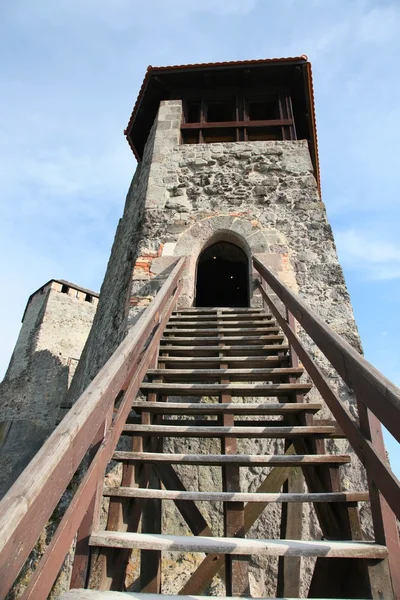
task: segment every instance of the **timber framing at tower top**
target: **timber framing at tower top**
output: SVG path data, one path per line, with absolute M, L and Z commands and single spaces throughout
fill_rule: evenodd
M 198 122 L 182 122 L 183 142 L 185 133 L 196 129 L 200 132 L 204 129 L 235 130 L 235 136 L 224 141 L 249 141 L 247 129 L 251 127 L 250 139 L 307 139 L 317 181 L 320 189 L 320 180 L 313 82 L 311 64 L 305 55 L 298 57 L 192 64 L 148 68 L 125 132 L 129 144 L 137 160 L 141 160 L 145 143 L 157 112 L 160 100 L 180 99 L 187 103 L 192 99 L 198 97 L 201 103 Z M 278 98 L 277 115 L 267 115 L 265 119 L 251 119 L 246 98 L 237 91 L 244 88 L 251 89 L 256 96 L 258 91 L 276 93 Z M 232 116 L 225 121 L 206 122 L 206 98 L 221 99 L 220 87 L 230 90 L 230 94 L 234 99 Z M 261 137 L 258 133 L 253 133 L 256 128 L 261 134 L 263 130 L 281 128 L 283 137 Z M 205 88 L 213 92 L 204 96 Z M 201 132 L 198 140 L 204 142 Z

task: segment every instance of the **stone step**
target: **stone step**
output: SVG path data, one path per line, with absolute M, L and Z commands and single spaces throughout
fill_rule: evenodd
M 160 464 L 164 463 L 169 464 L 220 466 L 232 464 L 244 467 L 259 467 L 266 466 L 270 467 L 279 466 L 298 466 L 337 465 L 351 463 L 350 455 L 340 454 L 291 455 L 287 454 L 277 455 L 248 455 L 234 454 L 230 455 L 210 454 L 177 454 L 119 451 L 115 451 L 113 455 L 113 460 L 131 463 Z
M 305 412 L 315 413 L 321 409 L 322 405 L 318 403 L 240 403 L 236 402 L 222 403 L 187 403 L 135 401 L 131 407 L 137 412 L 144 410 L 147 412 L 178 415 L 176 414 L 194 415 L 198 414 L 215 415 L 225 414 L 266 415 L 284 415 Z
M 280 380 L 289 377 L 299 377 L 304 373 L 304 369 L 300 367 L 296 368 L 286 367 L 288 368 L 230 369 L 153 369 L 147 371 L 147 376 L 150 381 L 154 378 L 162 378 L 162 380 L 168 382 L 189 381 L 218 380 L 222 377 L 227 378 L 231 381 L 252 381 Z
M 227 537 L 180 536 L 157 534 L 148 534 L 113 531 L 94 531 L 89 539 L 90 546 L 180 552 L 220 553 L 238 555 L 275 556 L 294 556 L 336 558 L 351 558 L 382 559 L 388 556 L 387 547 L 370 542 L 340 541 L 315 541 L 293 540 L 231 538 Z

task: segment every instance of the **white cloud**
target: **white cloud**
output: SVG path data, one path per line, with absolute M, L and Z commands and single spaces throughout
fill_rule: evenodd
M 341 260 L 346 268 L 357 271 L 361 274 L 363 278 L 371 280 L 383 280 L 396 279 L 400 278 L 400 242 L 397 243 L 387 238 L 385 234 L 370 230 L 363 230 L 349 229 L 335 232 L 335 237 L 338 249 L 338 253 Z

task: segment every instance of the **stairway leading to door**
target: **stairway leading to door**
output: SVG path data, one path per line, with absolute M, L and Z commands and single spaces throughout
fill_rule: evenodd
M 322 404 L 306 400 L 312 384 L 301 380 L 305 368 L 296 364 L 284 335 L 274 319 L 262 309 L 231 309 L 193 308 L 173 313 L 161 338 L 157 365 L 147 371 L 147 381 L 140 386 L 145 399 L 135 400 L 122 434 L 132 436 L 132 451 L 115 451 L 112 459 L 123 463 L 122 485 L 118 487 L 104 487 L 104 496 L 110 499 L 107 529 L 92 531 L 89 544 L 97 553 L 93 564 L 102 569 L 100 589 L 123 590 L 131 550 L 140 550 L 140 573 L 134 590 L 155 594 L 162 594 L 162 552 L 205 553 L 206 557 L 178 592 L 188 595 L 203 593 L 217 569 L 209 568 L 217 560 L 221 569 L 225 567 L 226 596 L 250 596 L 249 563 L 251 556 L 280 556 L 276 585 L 282 595 L 300 596 L 300 557 L 314 557 L 318 561 L 311 587 L 313 597 L 352 597 L 370 597 L 371 590 L 375 597 L 382 580 L 375 572 L 386 570 L 387 548 L 379 544 L 362 541 L 357 505 L 368 500 L 368 492 L 343 491 L 339 467 L 351 461 L 348 454 L 326 454 L 324 440 L 344 437 L 336 422 L 328 423 L 317 418 Z M 249 524 L 246 514 L 252 506 L 257 505 L 259 516 L 270 502 L 290 505 L 295 511 L 282 510 L 281 532 L 301 529 L 301 503 L 314 503 L 325 536 L 319 540 L 274 539 L 267 530 L 264 539 L 251 539 L 246 536 Z M 275 470 L 303 468 L 307 491 L 248 492 L 240 489 L 240 470 L 255 467 Z M 212 465 L 222 471 L 222 489 L 186 489 L 179 473 L 180 465 Z M 216 438 L 220 440 L 220 453 L 163 453 L 164 442 L 173 438 Z M 163 501 L 175 501 L 191 532 L 192 536 L 174 535 L 161 530 Z M 214 536 L 198 507 L 198 503 L 223 502 L 224 537 Z M 280 454 L 245 454 L 237 447 L 241 438 L 248 440 L 283 440 Z M 114 598 L 113 594 L 74 590 L 62 598 Z M 322 574 L 336 572 L 338 585 L 331 584 L 329 596 L 325 596 L 326 586 Z M 140 529 L 138 516 L 143 515 Z M 282 488 L 288 489 L 287 478 Z
M 158 294 L 0 503 L 0 599 L 4 600 L 16 581 L 32 569 L 32 551 L 46 524 L 63 507 L 62 516 L 23 593 L 22 600 L 46 600 L 50 592 L 74 541 L 75 551 L 69 590 L 61 599 L 113 600 L 131 597 L 125 589 L 127 567 L 135 579 L 133 595 L 139 600 L 170 598 L 203 599 L 215 574 L 224 579 L 226 597 L 252 597 L 248 571 L 269 556 L 278 563 L 273 575 L 273 598 L 304 597 L 304 563 L 309 583 L 307 594 L 311 598 L 371 598 L 389 600 L 400 598 L 400 554 L 396 522 L 400 514 L 400 484 L 386 462 L 380 422 L 400 441 L 400 391 L 353 349 L 254 257 L 253 264 L 261 276 L 259 289 L 265 308 L 177 309 L 186 259 L 180 258 Z M 178 557 L 186 553 L 203 557 L 175 590 L 180 596 L 168 595 L 162 581 L 162 554 Z M 355 394 L 351 413 L 320 369 L 321 356 Z M 366 469 L 365 490 L 346 489 L 341 472 L 356 454 Z M 168 520 L 162 520 L 163 506 L 173 501 L 187 529 L 174 535 Z M 359 504 L 368 502 L 374 530 L 372 541 L 364 541 L 359 514 Z M 314 511 L 320 533 L 311 539 L 302 528 L 304 506 Z M 117 487 L 104 484 L 104 476 L 110 461 L 121 465 L 122 477 Z M 211 528 L 206 507 L 223 506 L 220 531 Z M 188 474 L 208 466 L 214 470 L 208 487 Z M 297 334 L 299 326 L 319 349 L 316 361 Z M 242 475 L 257 468 L 258 483 L 249 487 Z M 348 453 L 335 451 L 334 439 L 343 440 Z M 277 516 L 274 524 L 264 517 L 270 507 Z M 322 418 L 320 410 L 327 405 L 334 418 Z M 283 304 L 283 315 L 267 286 Z M 129 564 L 133 552 L 138 562 Z

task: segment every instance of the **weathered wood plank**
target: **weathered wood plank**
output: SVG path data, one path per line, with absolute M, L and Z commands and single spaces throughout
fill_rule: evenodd
M 288 364 L 289 360 L 289 355 L 277 356 L 279 355 L 251 356 L 243 355 L 245 356 L 225 356 L 222 358 L 218 356 L 176 356 L 162 357 L 165 362 L 167 369 L 173 366 L 177 368 L 186 368 L 190 366 L 192 368 L 203 368 L 207 366 L 214 366 L 220 364 L 222 360 L 228 365 L 239 366 L 243 365 L 247 368 L 254 368 L 277 367 Z
M 232 455 L 190 454 L 142 453 L 136 452 L 116 451 L 113 455 L 113 460 L 128 461 L 139 463 L 161 463 L 191 465 L 189 464 L 216 466 L 222 465 L 226 463 L 234 463 L 243 466 L 260 466 L 264 465 L 273 466 L 316 466 L 322 463 L 343 464 L 351 462 L 350 455 L 331 455 L 327 454 L 317 455 Z
M 214 426 L 210 427 L 204 426 L 199 427 L 193 426 L 141 425 L 132 425 L 126 424 L 123 430 L 125 434 L 144 434 L 161 436 L 186 437 L 215 437 L 226 436 L 246 438 L 254 437 L 267 438 L 285 438 L 289 439 L 313 435 L 332 437 L 343 437 L 342 433 L 332 426 L 317 426 L 305 427 L 301 426 L 293 427 L 232 427 Z
M 223 405 L 219 403 L 191 403 L 135 401 L 132 405 L 132 409 L 138 412 L 145 409 L 151 412 L 158 412 L 164 414 L 208 414 L 206 415 L 225 413 L 253 415 L 261 415 L 266 414 L 271 415 L 294 414 L 304 411 L 313 413 L 319 411 L 323 406 L 318 403 L 244 403 L 235 402 L 229 403 Z
M 180 369 L 148 370 L 147 376 L 151 378 L 161 376 L 161 370 L 163 381 L 168 382 L 173 379 L 175 381 L 183 380 L 188 381 L 192 380 L 196 381 L 218 379 L 221 377 L 220 371 L 231 381 L 259 380 L 263 381 L 266 379 L 280 379 L 287 376 L 299 377 L 304 373 L 304 369 L 300 368 L 257 368 L 253 369 L 245 368 L 233 369 L 235 368 L 219 369 Z
M 224 343 L 235 345 L 244 345 L 242 344 L 251 345 L 269 344 L 271 345 L 283 342 L 285 338 L 280 334 L 260 335 L 256 334 L 253 336 L 242 335 L 238 336 L 234 335 L 230 336 L 226 335 L 221 338 Z M 186 336 L 175 335 L 172 337 L 164 336 L 161 340 L 161 346 L 172 343 L 178 345 L 189 345 L 212 346 L 218 338 L 209 335 L 205 336 L 199 334 L 194 336 Z
M 312 389 L 312 385 L 307 383 L 283 384 L 236 383 L 232 384 L 197 384 L 187 383 L 183 384 L 175 383 L 150 383 L 141 384 L 141 389 L 143 393 L 153 392 L 158 393 L 164 396 L 180 396 L 184 395 L 197 396 L 209 396 L 218 395 L 225 392 L 229 392 L 233 396 L 281 396 L 281 395 L 288 396 L 295 393 L 306 393 Z
M 95 590 L 76 589 L 65 592 L 58 600 L 127 600 L 131 599 L 142 600 L 209 600 L 214 597 L 207 596 L 193 595 L 188 596 L 182 595 L 176 595 L 162 594 L 162 595 L 147 593 L 143 593 L 109 592 L 111 591 L 103 592 Z M 218 596 L 218 600 L 261 600 L 250 597 L 240 596 Z M 287 600 L 289 599 L 277 598 L 274 600 Z
M 103 491 L 103 495 L 108 497 L 151 498 L 166 500 L 216 501 L 231 502 L 251 502 L 274 503 L 294 503 L 335 502 L 360 502 L 369 501 L 369 492 L 363 492 L 321 493 L 253 493 L 228 492 L 207 492 L 185 491 L 132 488 L 128 487 L 105 487 Z
M 208 537 L 204 536 L 180 536 L 100 531 L 92 533 L 90 540 L 91 546 L 110 547 L 122 547 L 177 552 L 205 552 L 228 553 L 238 555 L 281 556 L 292 556 L 356 558 L 382 559 L 387 557 L 387 548 L 370 542 L 282 540 Z
M 188 308 L 181 308 L 173 312 L 173 315 L 188 314 L 206 314 L 208 313 L 218 315 L 218 316 L 228 314 L 258 314 L 263 313 L 268 315 L 268 313 L 264 313 L 264 309 L 260 308 L 230 308 L 226 307 L 222 308 L 210 307 L 190 307 Z
M 248 317 L 250 316 L 243 315 L 242 317 L 238 316 L 213 317 L 201 316 L 196 317 L 184 316 L 178 317 L 172 316 L 169 322 L 171 327 L 187 327 L 191 328 L 196 327 L 214 327 L 239 326 L 244 328 L 248 327 L 252 328 L 256 325 L 257 326 L 275 327 L 276 323 L 274 319 L 263 315 Z
M 243 335 L 244 336 L 249 336 L 253 335 L 255 336 L 272 334 L 274 332 L 280 332 L 280 327 L 263 326 L 263 327 L 244 328 L 240 327 L 235 327 L 205 328 L 193 328 L 189 329 L 179 328 L 166 328 L 164 334 L 167 335 L 182 336 L 186 337 L 187 336 L 191 337 L 211 335 L 218 336 L 219 334 L 228 337 L 236 335 L 237 336 Z
M 280 344 L 276 345 L 272 344 L 248 345 L 237 345 L 211 346 L 194 345 L 192 346 L 184 346 L 174 345 L 174 340 L 171 338 L 168 345 L 162 346 L 161 351 L 173 353 L 182 352 L 187 356 L 189 354 L 193 355 L 211 352 L 234 352 L 239 355 L 244 353 L 247 357 L 258 353 L 275 353 L 288 350 L 288 344 Z

